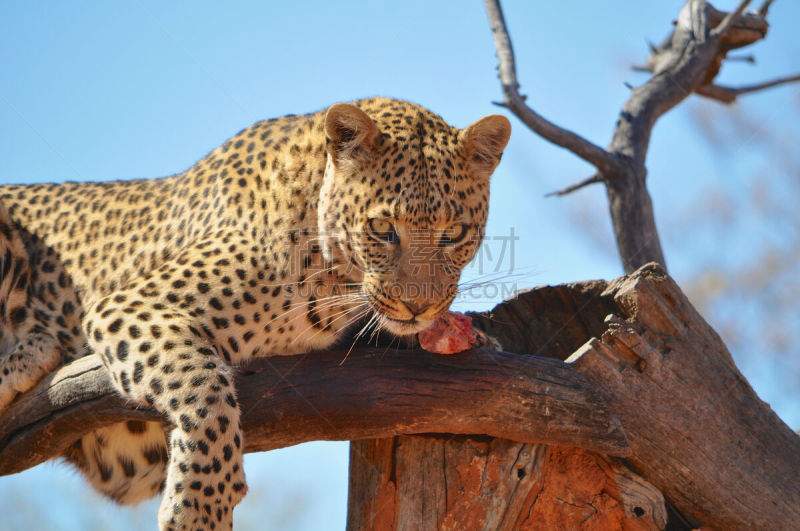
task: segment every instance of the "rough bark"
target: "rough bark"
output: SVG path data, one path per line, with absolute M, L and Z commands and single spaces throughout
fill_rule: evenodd
M 523 294 L 513 303 L 502 305 L 484 323 L 510 351 L 535 353 L 560 351 L 566 355 L 592 336 L 604 338 L 591 340 L 571 359 L 601 390 L 612 389 L 617 412 L 637 427 L 652 415 L 651 424 L 642 430 L 641 452 L 633 463 L 653 462 L 645 475 L 653 474 L 666 493 L 682 490 L 674 503 L 701 524 L 723 527 L 798 528 L 798 438 L 757 398 L 733 364 L 722 342 L 694 311 L 673 283 L 641 307 L 614 298 L 614 286 L 592 297 L 558 288 Z M 647 262 L 665 263 L 646 182 L 646 158 L 655 121 L 693 93 L 730 101 L 742 94 L 797 80 L 797 76 L 737 89 L 712 84 L 728 51 L 757 42 L 766 35 L 768 0 L 754 13 L 743 13 L 750 0 L 741 0 L 731 13 L 720 12 L 703 0 L 687 0 L 667 42 L 653 51 L 645 69 L 653 75 L 643 86 L 633 88 L 613 129 L 612 140 L 605 149 L 537 114 L 520 94 L 512 45 L 499 0 L 484 0 L 498 55 L 504 106 L 537 134 L 592 164 L 598 170 L 590 178 L 556 193 L 562 195 L 599 181 L 606 185 L 610 214 L 624 271 L 630 274 Z M 350 529 L 421 529 L 452 528 L 483 529 L 533 527 L 572 528 L 626 528 L 662 526 L 663 522 L 636 512 L 616 520 L 594 520 L 585 512 L 574 520 L 575 503 L 541 504 L 545 473 L 534 484 L 532 502 L 519 503 L 529 491 L 509 474 L 497 474 L 505 448 L 476 449 L 472 442 L 454 442 L 445 437 L 434 440 L 403 437 L 388 441 L 361 441 L 353 446 L 351 465 L 351 494 L 348 525 Z M 668 356 L 674 342 L 658 333 L 668 323 L 690 315 L 685 328 L 703 330 Z M 632 355 L 631 348 L 647 344 L 681 366 L 680 378 L 658 373 L 649 360 L 660 357 L 645 351 Z M 646 408 L 619 382 L 633 378 L 636 372 L 649 377 L 633 386 L 648 397 Z M 481 482 L 462 481 L 454 499 L 449 487 L 465 468 L 481 476 Z M 598 305 L 611 305 L 619 319 L 597 327 Z M 554 500 L 580 500 L 580 487 L 569 485 Z M 761 459 L 771 459 L 766 478 L 754 464 Z M 551 519 L 538 512 L 545 506 L 560 513 Z M 641 275 L 663 276 L 663 270 L 649 268 Z M 740 459 L 745 463 L 744 472 L 730 473 Z M 468 507 L 459 506 L 458 496 L 470 499 Z M 556 450 L 575 457 L 581 451 Z M 637 475 L 627 485 L 640 485 Z M 759 448 L 758 438 L 771 440 Z M 637 325 L 621 325 L 623 318 Z
M 752 44 L 764 38 L 768 28 L 766 18 L 769 0 L 756 12 L 743 14 L 750 0 L 741 0 L 732 13 L 721 12 L 704 0 L 688 0 L 680 12 L 674 30 L 663 44 L 653 48 L 645 66 L 636 69 L 651 72 L 653 76 L 641 86 L 633 87 L 613 129 L 611 142 L 605 150 L 580 136 L 549 121 L 535 112 L 520 93 L 512 45 L 499 0 L 484 0 L 499 62 L 499 74 L 504 96 L 501 105 L 507 108 L 532 130 L 547 140 L 570 151 L 595 167 L 598 173 L 587 179 L 552 195 L 563 195 L 593 183 L 605 183 L 618 250 L 626 273 L 631 273 L 643 264 L 653 261 L 665 265 L 665 261 L 646 184 L 647 171 L 645 163 L 653 128 L 660 117 L 693 93 L 731 103 L 739 95 L 799 80 L 799 76 L 790 76 L 764 83 L 735 88 L 720 86 L 713 83 L 729 50 Z
M 657 487 L 693 524 L 717 528 L 800 529 L 800 439 L 755 394 L 738 371 L 724 345 L 660 266 L 649 264 L 632 275 L 610 283 L 594 282 L 533 289 L 476 318 L 481 327 L 502 341 L 505 348 L 518 352 L 545 353 L 562 357 L 593 382 L 621 418 L 634 453 L 627 460 L 636 474 L 603 456 L 571 448 L 549 446 L 564 462 L 583 463 L 579 477 L 594 477 L 597 470 L 627 470 L 627 481 L 617 472 L 608 483 L 597 482 L 591 487 L 572 480 L 564 468 L 537 472 L 529 484 L 509 473 L 508 456 L 525 445 L 487 439 L 465 441 L 447 436 L 420 441 L 408 436 L 382 441 L 359 441 L 351 451 L 351 493 L 348 529 L 466 529 L 577 528 L 580 516 L 597 519 L 589 528 L 662 528 L 663 506 L 645 494 Z M 529 445 L 525 451 L 532 455 L 545 450 Z M 546 486 L 562 479 L 556 494 Z M 467 481 L 471 473 L 482 480 Z M 589 506 L 603 507 L 591 513 Z
M 486 434 L 519 441 L 569 444 L 614 455 L 625 455 L 629 452 L 623 432 L 582 376 L 559 360 L 484 350 L 443 357 L 422 351 L 374 349 L 353 350 L 344 362 L 345 353 L 317 353 L 301 356 L 263 358 L 240 370 L 236 380 L 247 452 L 263 451 L 313 440 L 349 440 L 409 433 L 440 432 L 459 434 Z M 18 472 L 60 455 L 63 449 L 82 435 L 103 426 L 128 419 L 162 420 L 155 411 L 132 407 L 115 393 L 97 356 L 87 356 L 63 368 L 31 392 L 25 395 L 0 420 L 0 475 Z
M 800 438 L 778 418 L 768 405 L 761 401 L 735 366 L 730 354 L 716 332 L 703 320 L 677 286 L 662 270 L 652 266 L 611 284 L 605 293 L 613 296 L 620 308 L 619 319 L 609 319 L 609 327 L 600 339 L 593 338 L 567 360 L 591 381 L 621 417 L 634 451 L 628 461 L 686 514 L 700 523 L 718 528 L 800 529 Z
M 363 473 L 351 476 L 348 513 L 348 530 L 481 530 L 554 529 L 662 529 L 668 520 L 663 497 L 657 489 L 619 463 L 602 456 L 571 447 L 527 444 L 492 438 L 403 436 L 387 439 L 351 442 L 350 459 L 352 466 Z
M 800 529 L 800 439 L 755 394 L 735 367 L 724 345 L 662 269 L 654 264 L 613 282 L 592 281 L 525 291 L 489 312 L 475 315 L 475 323 L 517 354 L 481 350 L 454 356 L 438 356 L 419 351 L 355 350 L 342 365 L 343 353 L 317 353 L 305 356 L 269 358 L 240 371 L 237 381 L 243 406 L 246 451 L 263 450 L 314 439 L 364 439 L 353 446 L 349 524 L 350 529 L 535 528 L 543 522 L 571 528 L 582 518 L 593 523 L 590 527 L 661 528 L 665 509 L 656 488 L 696 525 L 723 528 Z M 11 473 L 50 458 L 82 433 L 121 419 L 159 419 L 152 411 L 133 409 L 116 396 L 95 358 L 87 357 L 65 368 L 15 404 L 0 421 L 0 472 Z M 460 434 L 421 437 L 391 437 L 422 432 Z M 628 455 L 624 462 L 608 456 Z

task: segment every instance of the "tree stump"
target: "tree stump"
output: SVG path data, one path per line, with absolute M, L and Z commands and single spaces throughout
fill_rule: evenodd
M 659 265 L 648 264 L 629 276 L 610 282 L 586 282 L 524 291 L 485 314 L 474 316 L 481 328 L 500 340 L 506 350 L 560 357 L 586 377 L 611 406 L 631 440 L 633 455 L 626 459 L 638 475 L 620 461 L 569 446 L 519 444 L 490 438 L 406 437 L 352 442 L 348 530 L 425 529 L 540 529 L 563 528 L 616 529 L 663 529 L 668 520 L 659 489 L 689 520 L 688 525 L 718 528 L 800 529 L 800 439 L 759 399 L 736 368 L 726 347 Z
M 347 529 L 352 530 L 483 530 L 550 529 L 663 529 L 667 521 L 664 499 L 657 489 L 625 468 L 600 455 L 573 447 L 520 443 L 489 437 L 403 436 L 393 438 L 351 442 L 351 473 Z

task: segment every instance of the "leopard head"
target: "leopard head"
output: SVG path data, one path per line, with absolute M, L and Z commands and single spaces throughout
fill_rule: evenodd
M 417 105 L 396 100 L 373 99 L 333 105 L 327 112 L 325 119 L 327 162 L 318 210 L 318 227 L 323 237 L 323 251 L 329 260 L 347 264 L 350 277 L 359 281 L 361 294 L 377 315 L 383 328 L 397 335 L 413 334 L 430 326 L 434 319 L 447 310 L 456 295 L 461 271 L 473 257 L 483 237 L 488 210 L 490 176 L 499 162 L 510 135 L 510 124 L 504 116 L 490 114 L 462 130 L 449 126 L 440 117 Z

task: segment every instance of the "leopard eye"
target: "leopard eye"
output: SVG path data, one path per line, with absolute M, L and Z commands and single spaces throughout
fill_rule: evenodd
M 440 246 L 446 246 L 453 245 L 463 240 L 466 236 L 468 232 L 468 225 L 464 224 L 454 224 L 444 230 L 440 240 Z
M 399 242 L 399 238 L 392 223 L 384 219 L 374 218 L 369 220 L 369 228 L 372 234 L 379 239 L 389 243 L 395 244 Z

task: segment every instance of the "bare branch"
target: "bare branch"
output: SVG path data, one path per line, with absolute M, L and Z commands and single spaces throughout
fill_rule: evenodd
M 238 372 L 236 380 L 247 452 L 262 451 L 314 440 L 349 440 L 428 432 L 463 434 L 485 434 L 523 442 L 543 442 L 576 446 L 614 455 L 628 455 L 624 431 L 598 401 L 592 399 L 594 392 L 582 376 L 559 360 L 484 350 L 478 350 L 453 356 L 439 356 L 424 351 L 371 349 L 353 350 L 342 365 L 343 353 L 316 353 L 312 355 L 260 358 Z M 131 419 L 161 421 L 159 413 L 127 403 L 113 390 L 108 375 L 97 356 L 86 356 L 66 366 L 15 403 L 0 419 L 0 475 L 18 472 L 62 454 L 65 448 L 86 433 L 108 425 Z
M 756 60 L 754 55 L 750 54 L 751 55 L 733 56 L 726 56 L 724 60 L 731 62 L 744 62 L 752 64 L 756 64 Z
M 765 0 L 764 2 L 756 11 L 757 14 L 762 17 L 766 17 L 768 14 L 769 9 L 773 1 L 774 0 Z
M 723 103 L 728 104 L 735 102 L 738 96 L 759 91 L 768 89 L 780 85 L 796 82 L 800 82 L 800 74 L 798 74 L 748 86 L 738 87 L 728 87 L 720 85 L 711 84 L 698 88 L 696 92 L 700 95 Z
M 563 196 L 571 193 L 591 184 L 604 182 L 603 178 L 599 174 L 595 174 L 588 178 L 573 185 L 567 187 L 560 190 L 554 191 L 546 194 L 545 197 L 559 196 Z
M 484 0 L 496 48 L 499 65 L 499 74 L 505 97 L 504 105 L 532 130 L 547 140 L 572 152 L 594 166 L 603 174 L 612 175 L 617 165 L 616 158 L 605 150 L 573 132 L 555 125 L 534 111 L 524 103 L 524 97 L 520 95 L 513 50 L 499 0 Z
M 713 37 L 722 37 L 739 18 L 749 4 L 751 0 L 740 0 L 740 1 L 736 8 L 725 16 L 720 24 L 713 29 L 711 33 Z

